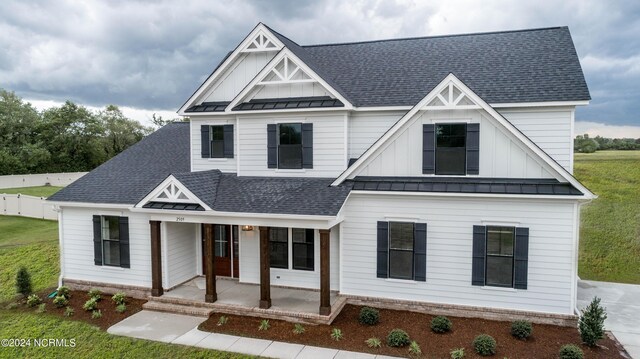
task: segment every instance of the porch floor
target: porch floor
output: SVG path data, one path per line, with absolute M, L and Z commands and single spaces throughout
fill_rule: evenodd
M 282 288 L 284 287 L 271 286 L 271 294 L 272 306 L 269 310 L 315 314 L 319 313 L 320 295 L 319 291 L 304 289 Z M 248 308 L 256 308 L 259 306 L 260 294 L 260 286 L 257 284 L 239 283 L 237 279 L 223 278 L 217 278 L 216 282 L 217 296 L 216 304 L 229 305 Z M 182 299 L 187 300 L 204 303 L 205 295 L 205 277 L 197 277 L 164 293 L 163 297 Z M 332 307 L 335 305 L 338 297 L 335 292 L 330 292 L 330 303 Z

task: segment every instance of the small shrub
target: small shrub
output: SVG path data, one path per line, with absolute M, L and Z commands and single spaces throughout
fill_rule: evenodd
M 10 303 L 6 306 L 7 311 L 8 310 L 13 310 L 18 308 L 18 303 L 14 302 Z
M 406 346 L 410 344 L 410 339 L 408 334 L 404 330 L 398 329 L 394 329 L 389 332 L 387 339 L 387 344 L 391 347 L 402 347 Z
M 64 316 L 68 317 L 73 316 L 75 312 L 73 308 L 68 306 L 65 308 L 64 315 Z
M 65 306 L 68 304 L 68 300 L 66 297 L 59 295 L 53 299 L 53 303 L 56 307 L 60 308 Z
M 97 300 L 96 298 L 92 298 L 88 300 L 87 300 L 83 306 L 83 309 L 86 311 L 94 311 L 97 307 Z
M 304 326 L 298 323 L 297 322 L 294 326 L 293 333 L 297 335 L 303 334 L 305 331 L 305 330 Z
M 464 358 L 465 355 L 464 348 L 457 348 L 450 351 L 450 353 L 451 359 L 460 359 Z
M 597 345 L 597 341 L 604 337 L 604 322 L 607 317 L 606 311 L 600 304 L 601 299 L 595 296 L 591 303 L 586 308 L 582 310 L 579 320 L 579 331 L 583 342 L 588 346 L 593 347 Z
M 120 313 L 124 313 L 127 309 L 126 304 L 122 303 L 124 304 L 118 304 L 116 307 L 116 312 Z
M 366 343 L 368 347 L 373 348 L 380 348 L 382 344 L 381 340 L 379 338 L 373 337 L 368 339 L 364 342 Z
M 57 289 L 57 295 L 65 297 L 66 299 L 70 299 L 71 295 L 70 296 L 70 291 L 69 287 L 65 286 L 62 286 Z
M 41 298 L 36 294 L 33 294 L 29 295 L 26 302 L 29 307 L 34 307 L 42 302 Z
M 38 309 L 35 311 L 38 313 L 44 313 L 46 310 L 46 304 L 44 303 L 42 303 L 38 305 Z
M 511 333 L 515 338 L 523 340 L 528 338 L 531 336 L 533 328 L 531 322 L 524 320 L 517 320 L 512 323 L 511 329 Z
M 438 333 L 444 333 L 450 331 L 452 327 L 452 323 L 451 322 L 447 317 L 443 316 L 437 316 L 431 320 L 431 328 L 433 332 Z
M 221 326 L 227 323 L 228 321 L 228 317 L 221 315 L 219 318 L 218 323 L 217 321 L 217 326 Z
M 25 296 L 31 294 L 32 288 L 31 277 L 27 269 L 23 265 L 18 271 L 16 275 L 16 292 Z
M 409 346 L 409 353 L 413 355 L 418 355 L 422 354 L 421 348 L 420 348 L 419 344 L 415 341 L 411 341 L 410 345 Z
M 343 334 L 341 330 L 342 329 L 334 328 L 333 328 L 330 335 L 333 340 L 336 341 L 340 341 L 342 338 L 343 340 Z
M 102 313 L 101 310 L 94 310 L 91 315 L 91 318 L 94 319 L 100 319 L 102 317 Z
M 117 305 L 125 304 L 126 300 L 126 296 L 124 293 L 120 292 L 115 294 L 112 296 L 112 301 Z
M 258 330 L 263 331 L 265 331 L 269 329 L 270 327 L 269 320 L 262 320 L 260 323 Z
M 474 349 L 479 355 L 484 356 L 489 356 L 495 354 L 497 344 L 494 338 L 486 334 L 481 334 L 476 337 L 473 342 Z
M 92 299 L 96 299 L 96 301 L 100 301 L 101 299 L 102 292 L 100 290 L 96 289 L 91 289 L 88 293 L 89 298 Z
M 362 307 L 360 311 L 359 316 L 358 318 L 360 323 L 366 325 L 376 325 L 379 321 L 379 311 L 376 309 L 369 307 Z
M 562 346 L 559 352 L 559 358 L 562 359 L 582 359 L 584 358 L 584 354 L 582 350 L 577 346 L 572 344 L 570 344 Z

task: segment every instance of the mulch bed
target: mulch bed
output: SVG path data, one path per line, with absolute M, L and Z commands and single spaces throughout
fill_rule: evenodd
M 92 312 L 83 310 L 83 306 L 89 298 L 88 293 L 83 291 L 71 291 L 68 306 L 74 309 L 74 314 L 69 317 L 64 316 L 66 306 L 61 308 L 56 307 L 53 303 L 53 298 L 47 298 L 47 295 L 51 293 L 54 289 L 38 293 L 46 305 L 46 313 L 55 315 L 66 319 L 83 321 L 96 326 L 104 330 L 126 318 L 142 310 L 142 305 L 147 302 L 145 300 L 128 297 L 126 299 L 126 311 L 122 313 L 116 312 L 116 305 L 112 300 L 110 294 L 102 294 L 101 299 L 98 303 L 97 308 L 102 312 L 102 318 L 91 319 Z M 33 308 L 26 307 L 25 300 L 22 300 L 21 309 L 27 311 L 36 311 L 37 307 Z
M 331 326 L 323 325 L 304 325 L 306 332 L 296 336 L 292 331 L 294 324 L 289 322 L 269 319 L 270 329 L 263 331 L 259 331 L 260 318 L 246 316 L 226 315 L 228 319 L 227 323 L 221 326 L 216 325 L 221 314 L 213 313 L 209 319 L 201 324 L 199 328 L 206 331 L 331 348 L 376 354 L 409 357 L 408 347 L 394 348 L 386 346 L 386 337 L 390 330 L 397 328 L 404 330 L 419 344 L 423 353 L 421 357 L 432 358 L 449 358 L 451 350 L 455 348 L 465 348 L 465 358 L 482 358 L 473 350 L 472 341 L 477 335 L 485 333 L 494 337 L 497 342 L 496 358 L 557 358 L 559 350 L 564 344 L 579 344 L 585 354 L 585 358 L 626 358 L 619 352 L 623 349 L 617 342 L 607 337 L 599 342 L 600 347 L 590 348 L 582 344 L 577 328 L 550 325 L 534 324 L 532 336 L 524 342 L 515 338 L 510 335 L 511 322 L 486 320 L 473 318 L 449 317 L 453 324 L 452 332 L 444 334 L 436 334 L 430 330 L 430 322 L 434 316 L 414 312 L 380 309 L 380 323 L 372 327 L 359 324 L 358 317 L 361 307 L 347 304 Z M 383 343 L 381 348 L 374 349 L 367 346 L 364 341 L 372 337 L 378 337 Z M 343 334 L 343 339 L 337 342 L 331 339 L 330 334 L 332 328 L 340 328 Z

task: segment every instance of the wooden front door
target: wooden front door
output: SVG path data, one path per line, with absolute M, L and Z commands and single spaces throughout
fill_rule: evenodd
M 214 254 L 215 272 L 216 276 L 238 277 L 239 273 L 238 256 L 238 226 L 224 225 L 213 225 Z M 206 272 L 206 266 L 210 264 L 206 262 L 204 254 L 203 256 L 203 272 Z M 204 252 L 204 235 L 202 239 L 203 251 Z

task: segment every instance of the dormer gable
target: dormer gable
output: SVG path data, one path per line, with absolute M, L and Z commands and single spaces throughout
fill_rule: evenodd
M 195 210 L 200 211 L 212 209 L 207 205 L 195 195 L 185 186 L 172 175 L 170 175 L 134 207 L 141 208 L 180 210 Z

